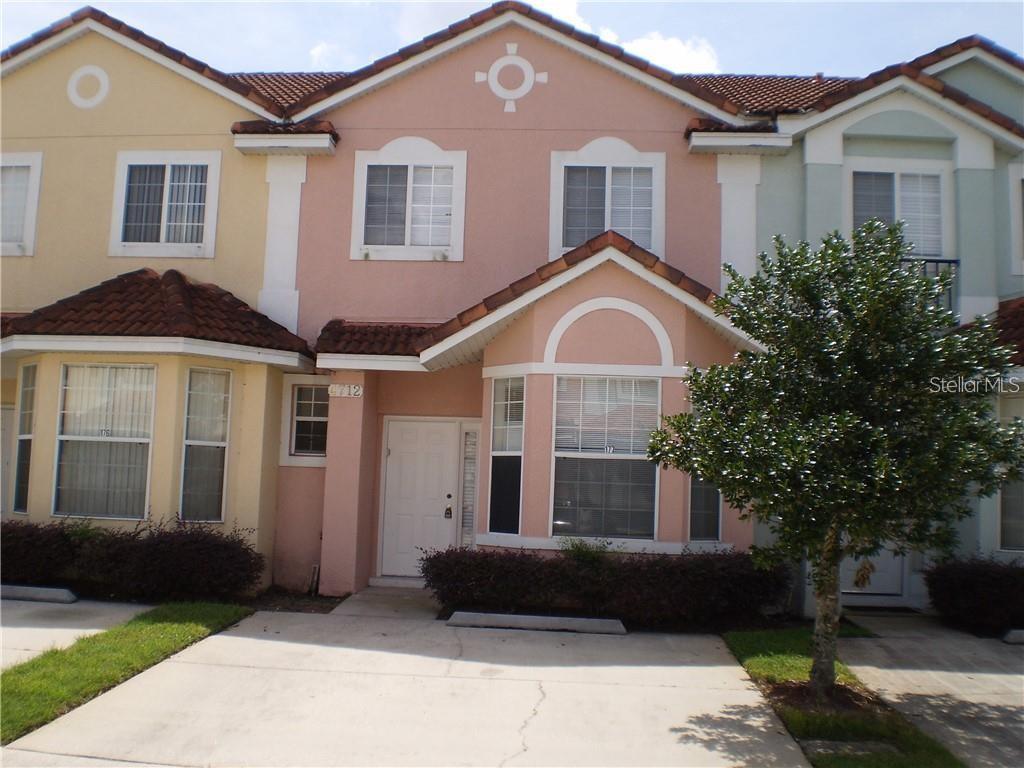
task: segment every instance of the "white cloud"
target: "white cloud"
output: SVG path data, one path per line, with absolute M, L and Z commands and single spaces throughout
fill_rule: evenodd
M 673 72 L 680 73 L 718 73 L 720 68 L 717 52 L 707 39 L 694 36 L 684 41 L 677 37 L 666 37 L 655 30 L 637 39 L 620 43 L 625 50 Z
M 315 69 L 319 69 L 323 70 L 330 69 L 334 66 L 339 57 L 341 52 L 338 45 L 326 42 L 321 40 L 314 45 L 309 51 L 310 66 Z
M 575 0 L 535 0 L 531 3 L 535 8 L 570 24 L 583 32 L 593 32 L 591 25 L 584 19 L 579 10 L 579 2 Z

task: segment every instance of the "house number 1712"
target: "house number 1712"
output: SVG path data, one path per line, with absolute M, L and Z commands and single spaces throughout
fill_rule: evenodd
M 336 397 L 361 398 L 363 395 L 363 385 L 351 384 L 330 384 L 328 393 L 330 397 Z

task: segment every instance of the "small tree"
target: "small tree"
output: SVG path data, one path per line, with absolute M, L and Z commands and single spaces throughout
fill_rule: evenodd
M 826 238 L 816 251 L 803 242 L 792 249 L 776 237 L 776 256 L 759 255 L 760 274 L 746 279 L 726 265 L 731 283 L 715 309 L 762 346 L 761 352 L 741 352 L 733 364 L 692 371 L 686 379 L 693 411 L 671 416 L 652 437 L 648 457 L 715 483 L 729 504 L 768 526 L 775 542 L 754 552 L 761 559 L 809 560 L 816 603 L 811 686 L 821 701 L 834 685 L 839 612 L 839 566 L 844 557 L 868 558 L 887 546 L 900 555 L 911 549 L 950 551 L 955 542 L 955 522 L 970 514 L 967 494 L 989 495 L 1024 466 L 1024 424 L 1001 425 L 992 415 L 993 394 L 983 383 L 999 381 L 1009 370 L 1009 350 L 997 346 L 994 328 L 983 319 L 959 329 L 953 314 L 940 306 L 951 277 L 929 278 L 900 264 L 909 251 L 898 229 L 872 222 L 854 233 L 853 247 L 836 233 Z M 870 577 L 870 565 L 857 569 L 861 585 Z

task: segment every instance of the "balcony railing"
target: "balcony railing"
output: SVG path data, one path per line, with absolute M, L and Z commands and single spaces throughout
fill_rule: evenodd
M 950 286 L 941 299 L 942 305 L 953 312 L 958 312 L 958 301 L 959 261 L 954 259 L 928 258 L 924 257 L 920 258 L 911 257 L 900 260 L 908 269 L 915 270 L 922 275 L 930 277 L 936 277 L 943 272 L 950 271 L 952 279 Z

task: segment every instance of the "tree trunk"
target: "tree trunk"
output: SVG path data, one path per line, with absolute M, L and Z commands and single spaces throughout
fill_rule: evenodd
M 839 569 L 841 554 L 838 531 L 833 528 L 828 534 L 821 556 L 815 564 L 813 580 L 815 591 L 816 613 L 813 635 L 813 659 L 810 677 L 810 686 L 819 705 L 825 702 L 835 683 L 836 676 L 835 669 L 836 649 L 839 624 Z

